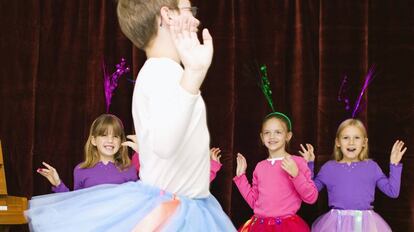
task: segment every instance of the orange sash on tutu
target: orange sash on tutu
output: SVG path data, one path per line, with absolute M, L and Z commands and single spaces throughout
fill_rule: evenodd
M 174 213 L 180 204 L 180 200 L 174 196 L 172 200 L 168 201 L 162 203 L 154 209 L 137 224 L 132 231 L 133 232 L 142 232 L 155 231 L 153 232 L 161 231 L 162 227 L 165 225 L 168 220 Z

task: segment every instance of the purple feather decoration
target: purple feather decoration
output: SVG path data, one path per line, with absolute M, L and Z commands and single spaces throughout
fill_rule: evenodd
M 102 62 L 102 66 L 104 75 L 104 86 L 106 105 L 106 111 L 108 114 L 110 106 L 112 95 L 118 84 L 119 78 L 130 71 L 130 69 L 126 64 L 125 58 L 121 58 L 121 63 L 117 64 L 116 67 L 116 71 L 110 75 L 107 70 L 104 62 Z
M 369 70 L 366 76 L 365 77 L 364 85 L 363 86 L 356 102 L 354 106 L 353 112 L 352 114 L 352 118 L 355 118 L 356 114 L 361 110 L 360 107 L 360 102 L 361 104 L 362 97 L 366 90 L 369 84 L 370 84 L 374 77 L 375 71 L 375 67 L 376 66 L 372 65 Z
M 348 77 L 345 75 L 341 83 L 341 85 L 338 94 L 337 100 L 340 102 L 344 102 L 346 111 L 349 111 L 351 107 L 350 106 L 350 102 L 349 98 L 347 94 L 348 86 Z

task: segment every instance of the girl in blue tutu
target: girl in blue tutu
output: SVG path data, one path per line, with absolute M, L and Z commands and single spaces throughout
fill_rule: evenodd
M 26 213 L 32 231 L 167 231 L 236 231 L 230 220 L 214 197 L 209 192 L 210 159 L 209 154 L 209 133 L 206 121 L 206 108 L 199 90 L 211 63 L 213 52 L 213 39 L 206 28 L 202 32 L 203 44 L 199 41 L 196 33 L 199 22 L 195 17 L 196 10 L 188 0 L 159 0 L 155 1 L 139 0 L 119 0 L 117 8 L 119 23 L 124 34 L 139 48 L 144 50 L 148 58 L 138 75 L 133 94 L 132 113 L 140 155 L 140 181 L 117 185 L 111 184 L 100 185 L 75 191 L 36 197 L 30 201 L 29 209 Z
M 88 138 L 84 148 L 85 160 L 74 168 L 73 177 L 74 175 L 74 190 L 90 187 L 101 184 L 119 184 L 137 180 L 136 168 L 131 164 L 128 154 L 127 148 L 120 144 L 126 141 L 123 125 L 120 119 L 114 115 L 108 114 L 104 114 L 96 118 L 92 124 L 90 129 Z M 45 168 L 40 168 L 36 171 L 46 178 L 52 185 L 52 192 L 68 192 L 69 188 L 62 182 L 55 168 L 44 162 Z
M 407 149 L 402 141 L 396 141 L 392 148 L 390 158 L 390 176 L 386 177 L 376 162 L 368 158 L 368 141 L 366 129 L 361 121 L 357 119 L 352 118 L 344 121 L 339 125 L 336 135 L 334 150 L 334 160 L 329 161 L 322 166 L 314 181 L 319 191 L 326 187 L 328 192 L 329 205 L 331 209 L 329 212 L 319 217 L 312 225 L 312 231 L 317 232 L 359 232 L 367 231 L 390 232 L 392 231 L 388 224 L 374 211 L 372 204 L 374 200 L 376 186 L 389 197 L 395 198 L 399 196 L 402 167 L 401 159 Z M 312 145 L 307 144 L 306 147 L 301 145 L 302 149 L 301 153 L 305 159 L 309 160 L 309 167 L 313 170 L 315 158 Z

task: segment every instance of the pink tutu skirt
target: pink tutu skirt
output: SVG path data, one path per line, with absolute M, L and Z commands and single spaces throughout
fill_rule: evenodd
M 392 231 L 388 224 L 376 213 L 372 210 L 343 210 L 333 209 L 316 219 L 312 226 L 312 232 L 390 232 Z

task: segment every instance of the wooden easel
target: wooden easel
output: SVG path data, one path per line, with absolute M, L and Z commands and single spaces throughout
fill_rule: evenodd
M 3 158 L 3 154 L 0 140 L 0 225 L 4 225 L 23 224 L 27 223 L 23 213 L 27 208 L 28 204 L 27 203 L 27 198 L 23 197 L 8 196 L 7 189 L 5 174 L 5 170 Z
M 3 155 L 1 143 L 1 139 L 0 141 L 0 195 L 7 195 L 7 186 L 5 176 L 4 163 L 3 159 Z M 1 201 L 0 203 L 2 203 Z

